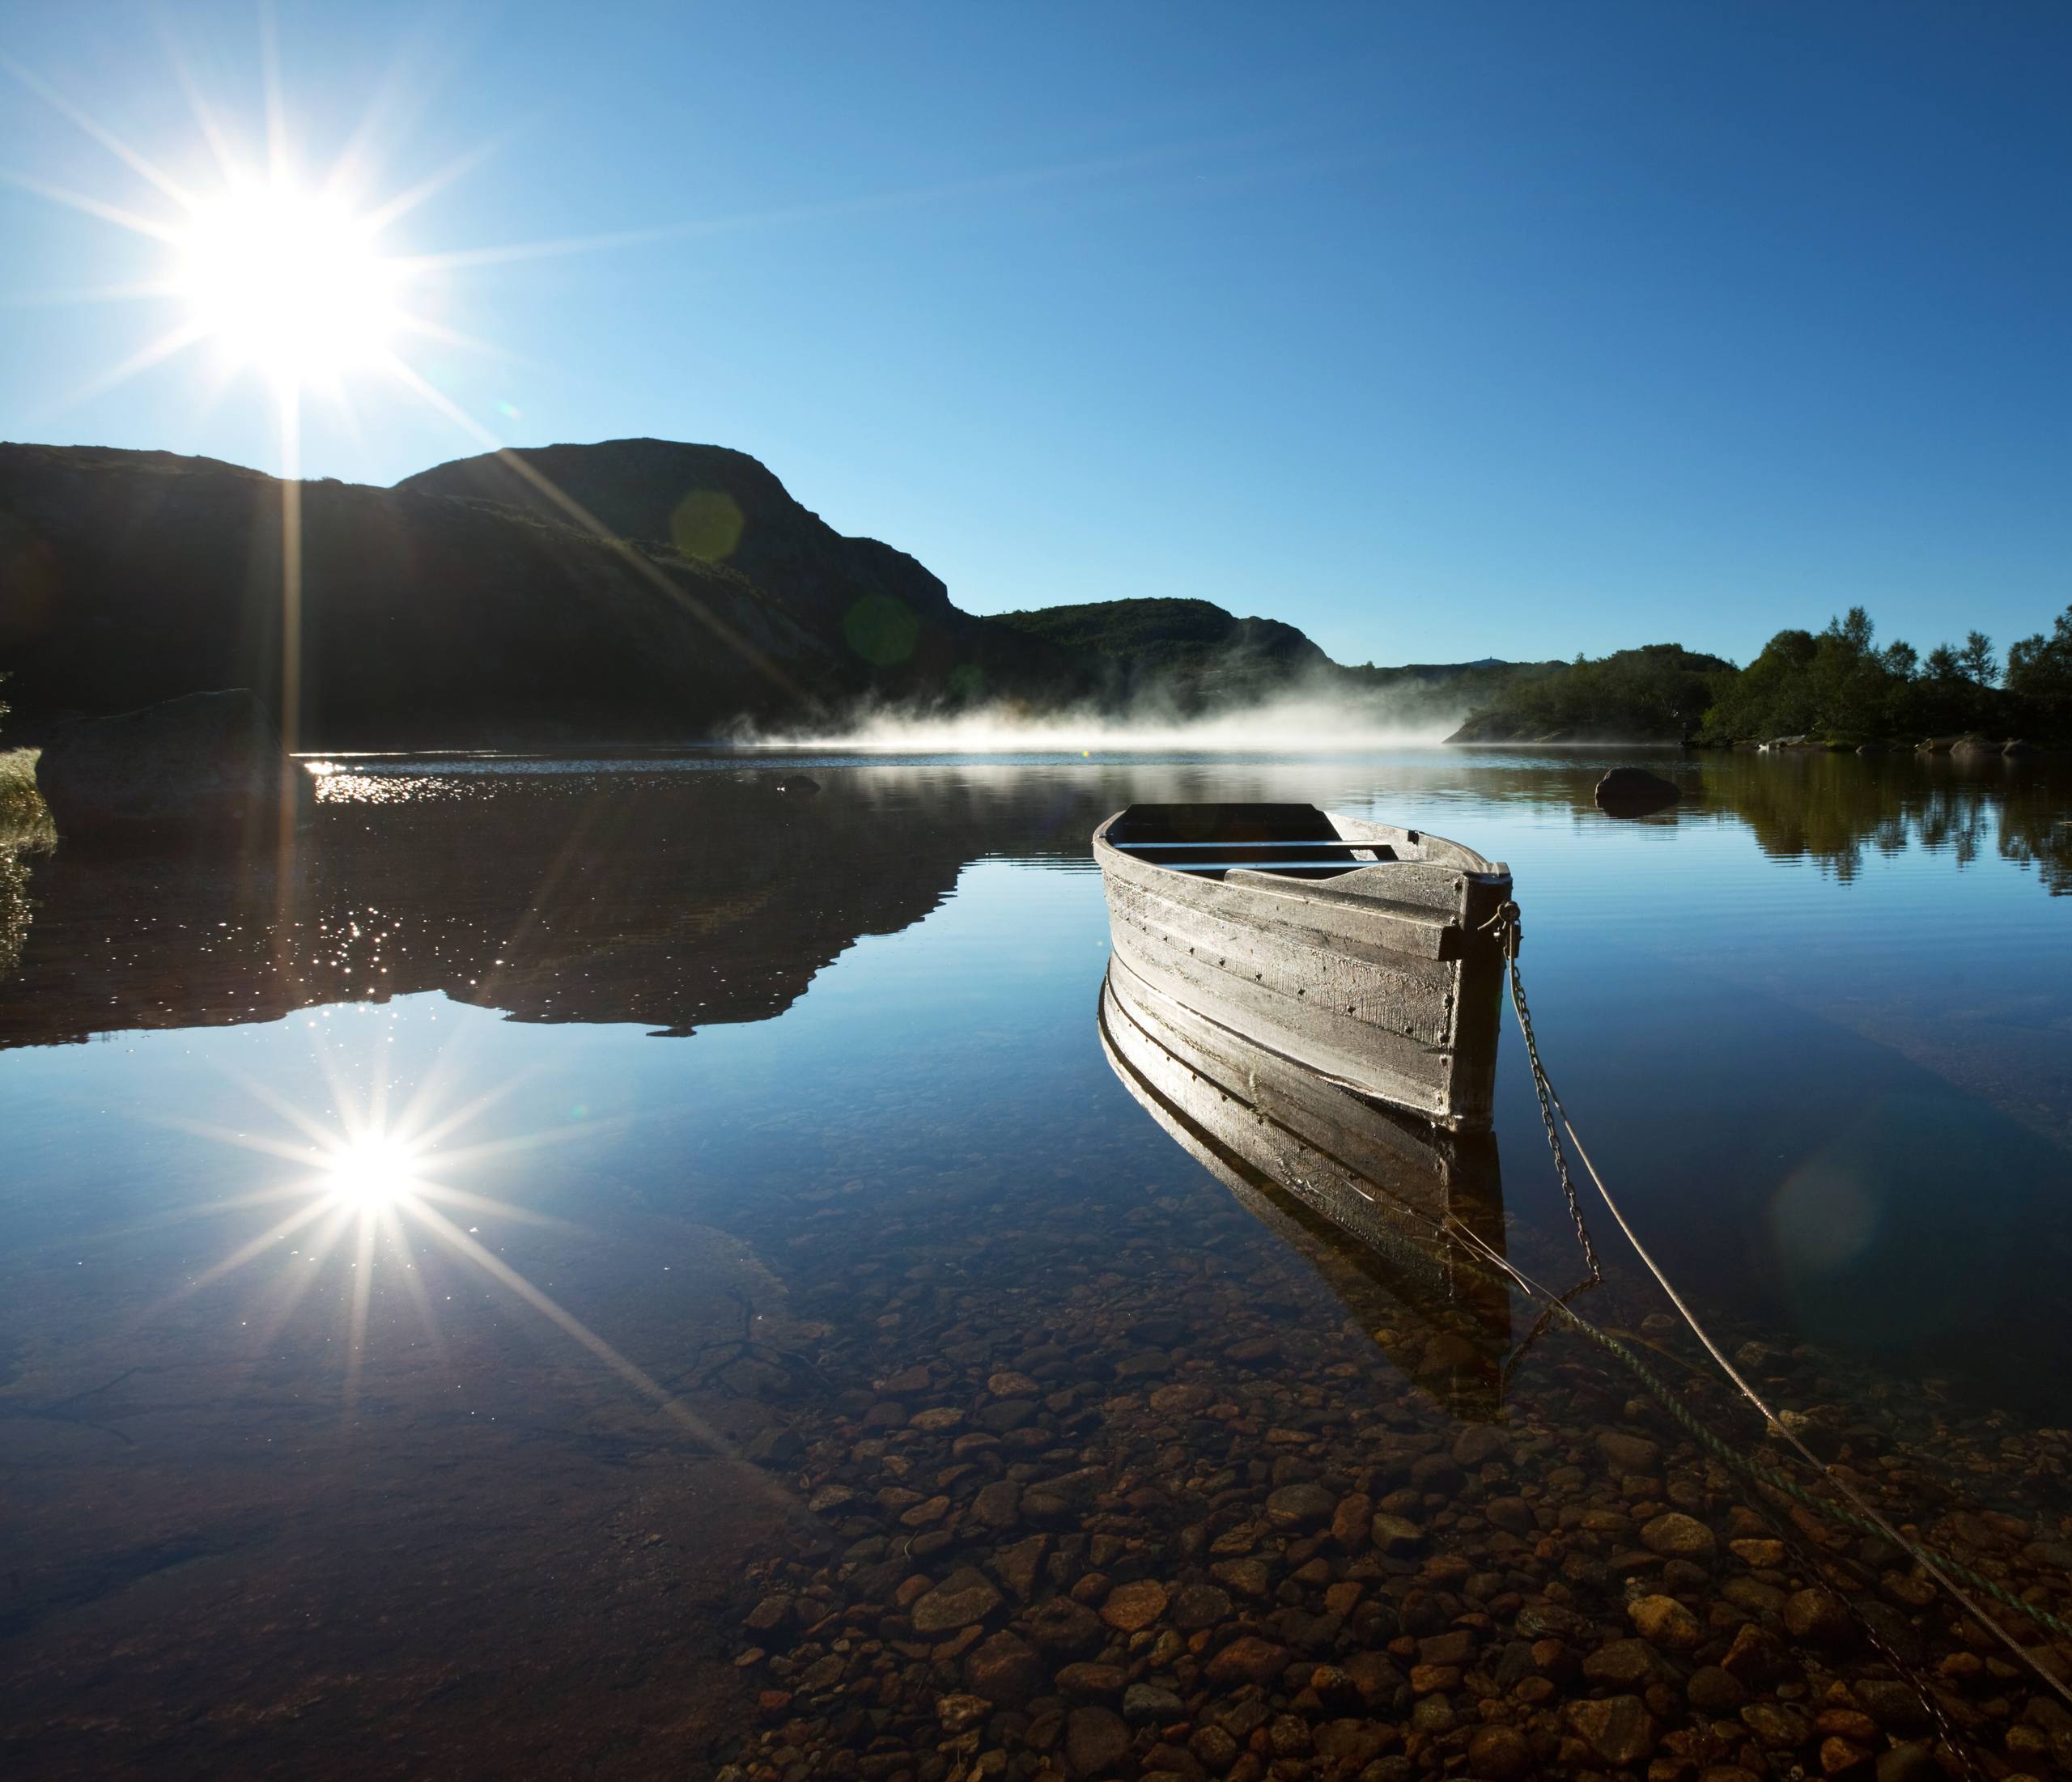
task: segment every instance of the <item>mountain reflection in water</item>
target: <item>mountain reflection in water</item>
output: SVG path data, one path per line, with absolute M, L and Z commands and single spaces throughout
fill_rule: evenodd
M 897 933 L 940 904 L 966 863 L 991 855 L 1083 864 L 1091 828 L 1130 797 L 1213 798 L 1232 766 L 1105 762 L 1033 785 L 1023 767 L 934 765 L 843 767 L 832 798 L 788 796 L 785 770 L 721 756 L 626 762 L 359 762 L 328 774 L 316 820 L 282 856 L 202 849 L 0 851 L 0 1047 L 78 1041 L 93 1033 L 276 1020 L 299 1008 L 433 991 L 527 1021 L 636 1021 L 664 1036 L 782 1014 L 826 965 L 864 935 Z M 1809 859 L 1846 882 L 1862 872 L 1866 855 L 1920 851 L 1965 868 L 1986 851 L 2029 872 L 2052 896 L 2072 894 L 2072 797 L 2051 763 L 1734 754 L 1670 757 L 1660 764 L 1686 787 L 1686 802 L 1636 826 L 1739 825 L 1774 859 Z M 1529 808 L 1553 806 L 1594 824 L 1596 757 L 1525 761 L 1492 752 L 1454 757 L 1440 769 L 1411 756 L 1391 772 L 1404 801 L 1471 779 L 1478 797 Z M 1310 802 L 1320 777 L 1315 767 L 1271 762 L 1242 773 L 1244 780 Z

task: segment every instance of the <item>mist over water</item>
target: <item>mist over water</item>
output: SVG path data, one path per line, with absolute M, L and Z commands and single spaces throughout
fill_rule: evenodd
M 1132 715 L 1090 706 L 1038 711 L 1017 701 L 1000 701 L 954 711 L 890 706 L 863 708 L 843 722 L 818 728 L 749 732 L 738 740 L 760 746 L 879 752 L 1049 753 L 1082 751 L 1167 753 L 1211 750 L 1326 753 L 1429 745 L 1443 741 L 1467 715 L 1463 706 L 1392 701 L 1309 689 L 1205 713 L 1187 714 L 1168 704 L 1138 702 Z

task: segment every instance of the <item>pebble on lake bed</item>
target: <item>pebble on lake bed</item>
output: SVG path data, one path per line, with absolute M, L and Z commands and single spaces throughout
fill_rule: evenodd
M 1868 1782 L 1918 1776 L 1937 1725 L 1883 1654 L 1910 1650 L 1934 1678 L 1942 1713 L 2017 1775 L 2072 1767 L 2072 1716 L 1965 1635 L 1932 1588 L 1919 1598 L 1904 1553 L 1773 1509 L 1583 1350 L 1546 1339 L 1513 1385 L 1507 1420 L 1448 1426 L 1419 1386 L 1329 1322 L 1290 1317 L 1277 1265 L 1229 1267 L 1202 1232 L 1204 1268 L 1162 1288 L 1108 1273 L 1106 1261 L 1138 1223 L 1089 1203 L 1088 1225 L 1108 1235 L 1083 1250 L 1062 1234 L 1047 1283 L 1040 1236 L 944 1263 L 861 1292 L 842 1276 L 830 1241 L 825 1339 L 813 1359 L 838 1390 L 788 1411 L 804 1449 L 795 1482 L 826 1533 L 823 1548 L 764 1562 L 743 1592 L 741 1637 L 787 1707 L 741 1748 L 741 1782 L 802 1782 L 808 1773 L 864 1782 L 1123 1782 L 1153 1775 L 1186 1782 L 1499 1782 L 1597 1771 L 1677 1782 L 1831 1775 Z M 2054 1517 L 2002 1526 L 1952 1503 L 1934 1536 L 2007 1568 L 2008 1583 L 2061 1604 L 2072 1532 Z M 1910 1481 L 1927 1464 L 1871 1423 L 1833 1422 L 1838 1453 L 1896 1521 L 1920 1516 Z M 1802 1355 L 1768 1350 L 1761 1369 L 1783 1401 L 1820 1406 L 1841 1394 Z M 878 1325 L 873 1307 L 932 1305 L 929 1318 Z M 2048 1437 L 2053 1465 L 2072 1469 L 2072 1440 Z

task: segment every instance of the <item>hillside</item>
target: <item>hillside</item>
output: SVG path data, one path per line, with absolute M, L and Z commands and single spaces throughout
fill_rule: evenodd
M 1153 697 L 1187 711 L 1246 702 L 1283 689 L 1301 677 L 1335 671 L 1336 665 L 1298 629 L 1278 621 L 1238 617 L 1203 599 L 1131 599 L 1020 611 L 997 615 L 995 623 L 1100 661 L 1109 691 L 1124 703 Z
M 1547 668 L 1495 661 L 1389 668 L 1337 664 L 1297 627 L 1192 599 L 1121 600 L 979 617 L 956 607 L 940 578 L 889 544 L 838 534 L 746 454 L 714 446 L 632 439 L 481 456 L 441 465 L 384 489 L 322 480 L 292 486 L 301 520 L 301 598 L 292 616 L 282 599 L 282 512 L 291 487 L 259 472 L 210 460 L 99 448 L 0 444 L 0 668 L 16 708 L 10 740 L 31 740 L 65 716 L 117 711 L 200 689 L 249 685 L 282 710 L 283 651 L 299 626 L 299 747 L 310 749 L 556 747 L 565 744 L 702 740 L 747 725 L 792 731 L 843 724 L 864 707 L 939 715 L 999 702 L 1027 715 L 1076 708 L 1110 717 L 1217 715 L 1291 697 L 1343 706 L 1348 723 L 1433 730 Z
M 1696 732 L 1722 684 L 1734 674 L 1734 666 L 1723 660 L 1667 643 L 1618 651 L 1601 659 L 1548 664 L 1496 690 L 1495 695 L 1446 740 L 1454 743 L 1535 742 L 1680 741 Z
M 688 740 L 717 733 L 737 719 L 806 719 L 864 696 L 1063 698 L 1091 690 L 1068 651 L 958 611 L 921 565 L 877 541 L 845 539 L 796 503 L 754 459 L 713 448 L 632 441 L 530 455 L 635 542 L 603 537 L 489 460 L 464 460 L 388 490 L 329 482 L 302 483 L 301 742 L 310 748 L 509 746 L 564 740 Z M 260 473 L 209 460 L 100 448 L 7 445 L 0 447 L 0 651 L 22 734 L 69 713 L 113 711 L 199 689 L 244 684 L 271 695 L 282 685 L 282 483 Z M 688 484 L 679 499 L 739 503 L 732 549 L 687 551 L 652 524 L 661 488 Z
M 1104 685 L 1119 706 L 1149 702 L 1199 715 L 1287 695 L 1344 702 L 1361 720 L 1420 728 L 1454 723 L 1518 683 L 1560 667 L 1559 664 L 1514 663 L 1492 657 L 1459 664 L 1421 664 L 1390 667 L 1337 664 L 1298 628 L 1272 618 L 1238 617 L 1199 598 L 1124 599 L 999 614 L 996 622 L 1065 646 L 1104 665 Z

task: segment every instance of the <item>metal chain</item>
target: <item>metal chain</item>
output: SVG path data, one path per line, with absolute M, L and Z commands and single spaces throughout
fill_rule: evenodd
M 1779 1470 L 1739 1453 L 1704 1426 L 1623 1343 L 1580 1317 L 1567 1303 L 1579 1292 L 1603 1281 L 1602 1271 L 1584 1220 L 1558 1127 L 1568 1118 L 1541 1062 L 1518 962 L 1522 924 L 1516 902 L 1506 901 L 1481 927 L 1495 931 L 1504 953 L 1513 1003 L 1524 1040 L 1556 1168 L 1590 1271 L 1589 1279 L 1560 1296 L 1548 1295 L 1550 1303 L 1504 1368 L 1505 1377 L 1548 1321 L 1560 1316 L 1633 1373 L 1665 1411 L 1705 1448 L 1735 1469 L 1808 1508 L 1860 1532 L 1887 1539 L 1904 1550 L 1992 1631 L 2047 1687 L 2072 1704 L 2072 1690 L 2039 1665 L 2033 1654 L 1982 1614 L 1949 1583 L 1947 1572 L 2061 1638 L 2072 1638 L 2072 1625 L 1941 1553 L 1908 1539 L 1875 1513 L 1861 1515 L 1806 1490 Z M 1766 1411 L 1693 1322 L 1692 1329 L 1759 1410 Z M 1462 1228 L 1462 1234 L 1522 1285 L 1527 1279 Z M 1785 1440 L 1820 1473 L 1828 1471 L 1785 1431 Z M 1671 1289 L 1669 1296 L 1689 1323 L 1692 1316 Z M 1938 1725 L 1947 1731 L 1947 1720 L 1937 1712 Z
M 1589 1271 L 1588 1279 L 1561 1296 L 1562 1302 L 1603 1279 L 1601 1265 L 1586 1226 L 1578 1193 L 1572 1177 L 1556 1115 L 1559 1102 L 1541 1061 L 1518 961 L 1522 939 L 1522 914 L 1514 901 L 1506 900 L 1483 927 L 1496 930 L 1505 961 L 1511 998 L 1526 1044 L 1531 1074 L 1556 1169 Z

